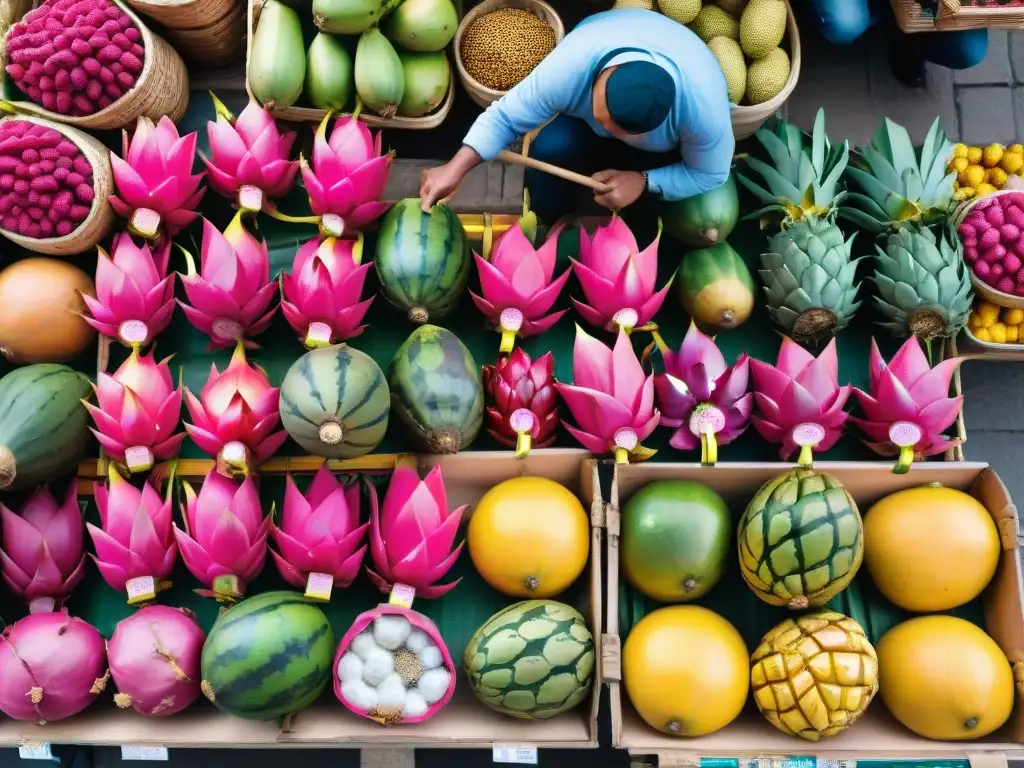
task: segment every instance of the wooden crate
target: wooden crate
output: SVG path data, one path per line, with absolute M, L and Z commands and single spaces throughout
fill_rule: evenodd
M 953 31 L 985 28 L 1024 29 L 1024 7 L 984 6 L 977 6 L 956 0 L 937 0 L 940 9 L 937 15 L 926 13 L 918 0 L 890 0 L 899 28 L 906 33 L 915 33 L 941 31 Z

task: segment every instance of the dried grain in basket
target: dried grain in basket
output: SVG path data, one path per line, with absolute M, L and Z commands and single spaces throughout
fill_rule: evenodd
M 996 305 L 1013 308 L 1024 308 L 1024 297 L 1006 293 L 989 285 L 977 277 L 971 267 L 967 265 L 975 294 Z M 975 205 L 982 201 L 1005 195 L 1016 194 L 1024 196 L 1024 191 L 1017 189 L 1003 189 L 984 196 L 961 202 L 956 208 L 952 217 L 954 229 L 957 230 L 957 238 L 959 228 Z
M 48 127 L 58 131 L 79 147 L 93 168 L 93 186 L 95 194 L 89 214 L 77 228 L 66 236 L 49 238 L 31 238 L 0 229 L 0 233 L 18 245 L 35 252 L 49 255 L 64 256 L 79 254 L 94 248 L 112 229 L 116 215 L 108 202 L 109 196 L 115 192 L 108 149 L 96 139 L 75 128 L 33 115 L 17 114 L 0 118 L 0 124 L 10 121 L 24 121 Z
M 21 112 L 29 112 L 60 123 L 95 130 L 110 130 L 134 127 L 139 116 L 157 120 L 164 115 L 176 122 L 184 116 L 189 100 L 189 78 L 184 62 L 171 45 L 150 30 L 137 14 L 121 0 L 110 0 L 126 12 L 140 31 L 145 51 L 143 69 L 134 87 L 110 106 L 88 116 L 69 116 L 49 111 L 29 100 L 10 100 Z M 19 99 L 24 95 L 11 83 L 8 94 Z
M 486 108 L 490 104 L 502 97 L 507 91 L 494 90 L 483 85 L 470 76 L 463 65 L 461 51 L 462 40 L 467 30 L 479 17 L 500 9 L 515 8 L 529 11 L 546 23 L 554 30 L 556 47 L 565 36 L 564 24 L 553 8 L 542 0 L 483 0 L 465 15 L 458 27 L 454 40 L 455 63 L 460 80 L 469 96 L 478 106 Z

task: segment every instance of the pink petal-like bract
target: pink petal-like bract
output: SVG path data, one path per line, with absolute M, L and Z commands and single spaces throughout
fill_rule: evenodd
M 532 447 L 545 448 L 553 443 L 559 422 L 558 396 L 554 384 L 554 360 L 550 351 L 533 361 L 522 349 L 517 347 L 506 357 L 499 358 L 495 365 L 485 365 L 482 370 L 484 390 L 490 402 L 485 414 L 485 423 L 490 436 L 503 445 L 516 448 L 517 457 L 526 456 Z

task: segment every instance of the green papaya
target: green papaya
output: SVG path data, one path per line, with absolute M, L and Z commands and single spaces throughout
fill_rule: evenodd
M 343 111 L 351 101 L 354 87 L 352 57 L 341 39 L 321 31 L 314 38 L 308 49 L 305 84 L 305 95 L 316 108 Z
M 399 53 L 404 73 L 405 83 L 403 97 L 398 107 L 398 114 L 407 117 L 419 117 L 433 112 L 443 101 L 447 94 L 451 79 L 450 66 L 445 51 L 429 53 Z
M 416 52 L 434 52 L 443 50 L 452 39 L 457 31 L 459 20 L 457 11 L 451 0 L 405 0 L 398 8 L 388 16 L 384 24 L 384 30 L 387 37 L 406 50 Z
M 262 8 L 252 41 L 252 48 L 247 75 L 250 88 L 254 97 L 265 107 L 271 110 L 289 107 L 297 101 L 302 94 L 306 71 L 306 54 L 301 22 L 295 10 L 279 0 L 267 0 Z
M 354 69 L 354 78 L 357 95 L 369 109 L 386 118 L 395 116 L 404 94 L 405 79 L 402 63 L 394 47 L 377 28 L 372 28 L 361 34 L 357 45 Z
M 314 23 L 319 30 L 333 34 L 361 34 L 380 20 L 382 13 L 382 0 L 313 0 L 312 5 Z
M 740 214 L 738 193 L 734 179 L 731 174 L 726 182 L 715 188 L 686 199 L 663 203 L 661 216 L 665 231 L 685 245 L 698 248 L 709 246 L 725 241 L 736 225 Z
M 468 349 L 451 331 L 437 326 L 424 325 L 415 329 L 396 354 L 391 364 L 388 379 L 392 400 L 392 410 L 409 429 L 413 438 L 422 449 L 435 454 L 451 454 L 468 448 L 478 435 L 483 419 L 484 397 L 480 370 Z
M 702 330 L 713 333 L 715 329 L 726 330 L 737 327 L 748 319 L 754 307 L 754 284 L 750 271 L 740 255 L 725 241 L 710 247 L 687 253 L 681 262 L 675 283 L 684 309 Z

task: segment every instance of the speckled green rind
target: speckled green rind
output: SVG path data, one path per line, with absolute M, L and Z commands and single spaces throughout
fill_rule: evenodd
M 289 369 L 281 385 L 279 403 L 282 425 L 297 443 L 312 454 L 334 459 L 346 459 L 360 457 L 373 451 L 383 439 L 387 428 L 390 410 L 390 391 L 382 370 L 370 356 L 345 344 L 311 350 L 301 356 Z M 330 421 L 339 422 L 343 431 L 342 441 L 333 445 L 323 442 L 319 435 L 320 425 Z
M 427 315 L 423 322 L 430 322 L 448 316 L 454 311 L 467 284 L 471 266 L 471 253 L 463 226 L 455 214 L 445 205 L 435 205 L 428 214 L 422 212 L 419 198 L 411 198 L 396 202 L 382 220 L 377 239 L 375 266 L 385 294 L 390 301 L 405 310 L 425 310 Z
M 455 450 L 467 449 L 480 432 L 484 407 L 484 397 L 480 370 L 467 347 L 449 330 L 431 325 L 424 325 L 414 330 L 395 355 L 388 374 L 388 383 L 391 389 L 393 411 L 402 418 L 421 447 L 431 452 L 455 452 L 438 450 L 436 435 L 439 431 L 456 430 L 461 437 L 461 443 Z
M 595 646 L 592 634 L 581 614 L 569 605 L 549 600 L 532 600 L 515 604 L 492 616 L 473 636 L 465 650 L 464 667 L 476 695 L 486 705 L 497 712 L 521 719 L 537 720 L 551 718 L 578 705 L 590 692 L 595 661 Z
M 856 503 L 838 479 L 828 474 L 811 469 L 795 469 L 768 482 L 761 488 L 746 509 L 738 527 L 739 560 L 744 580 L 757 595 L 770 604 L 798 609 L 824 605 L 848 585 L 861 565 L 863 554 L 863 525 Z

